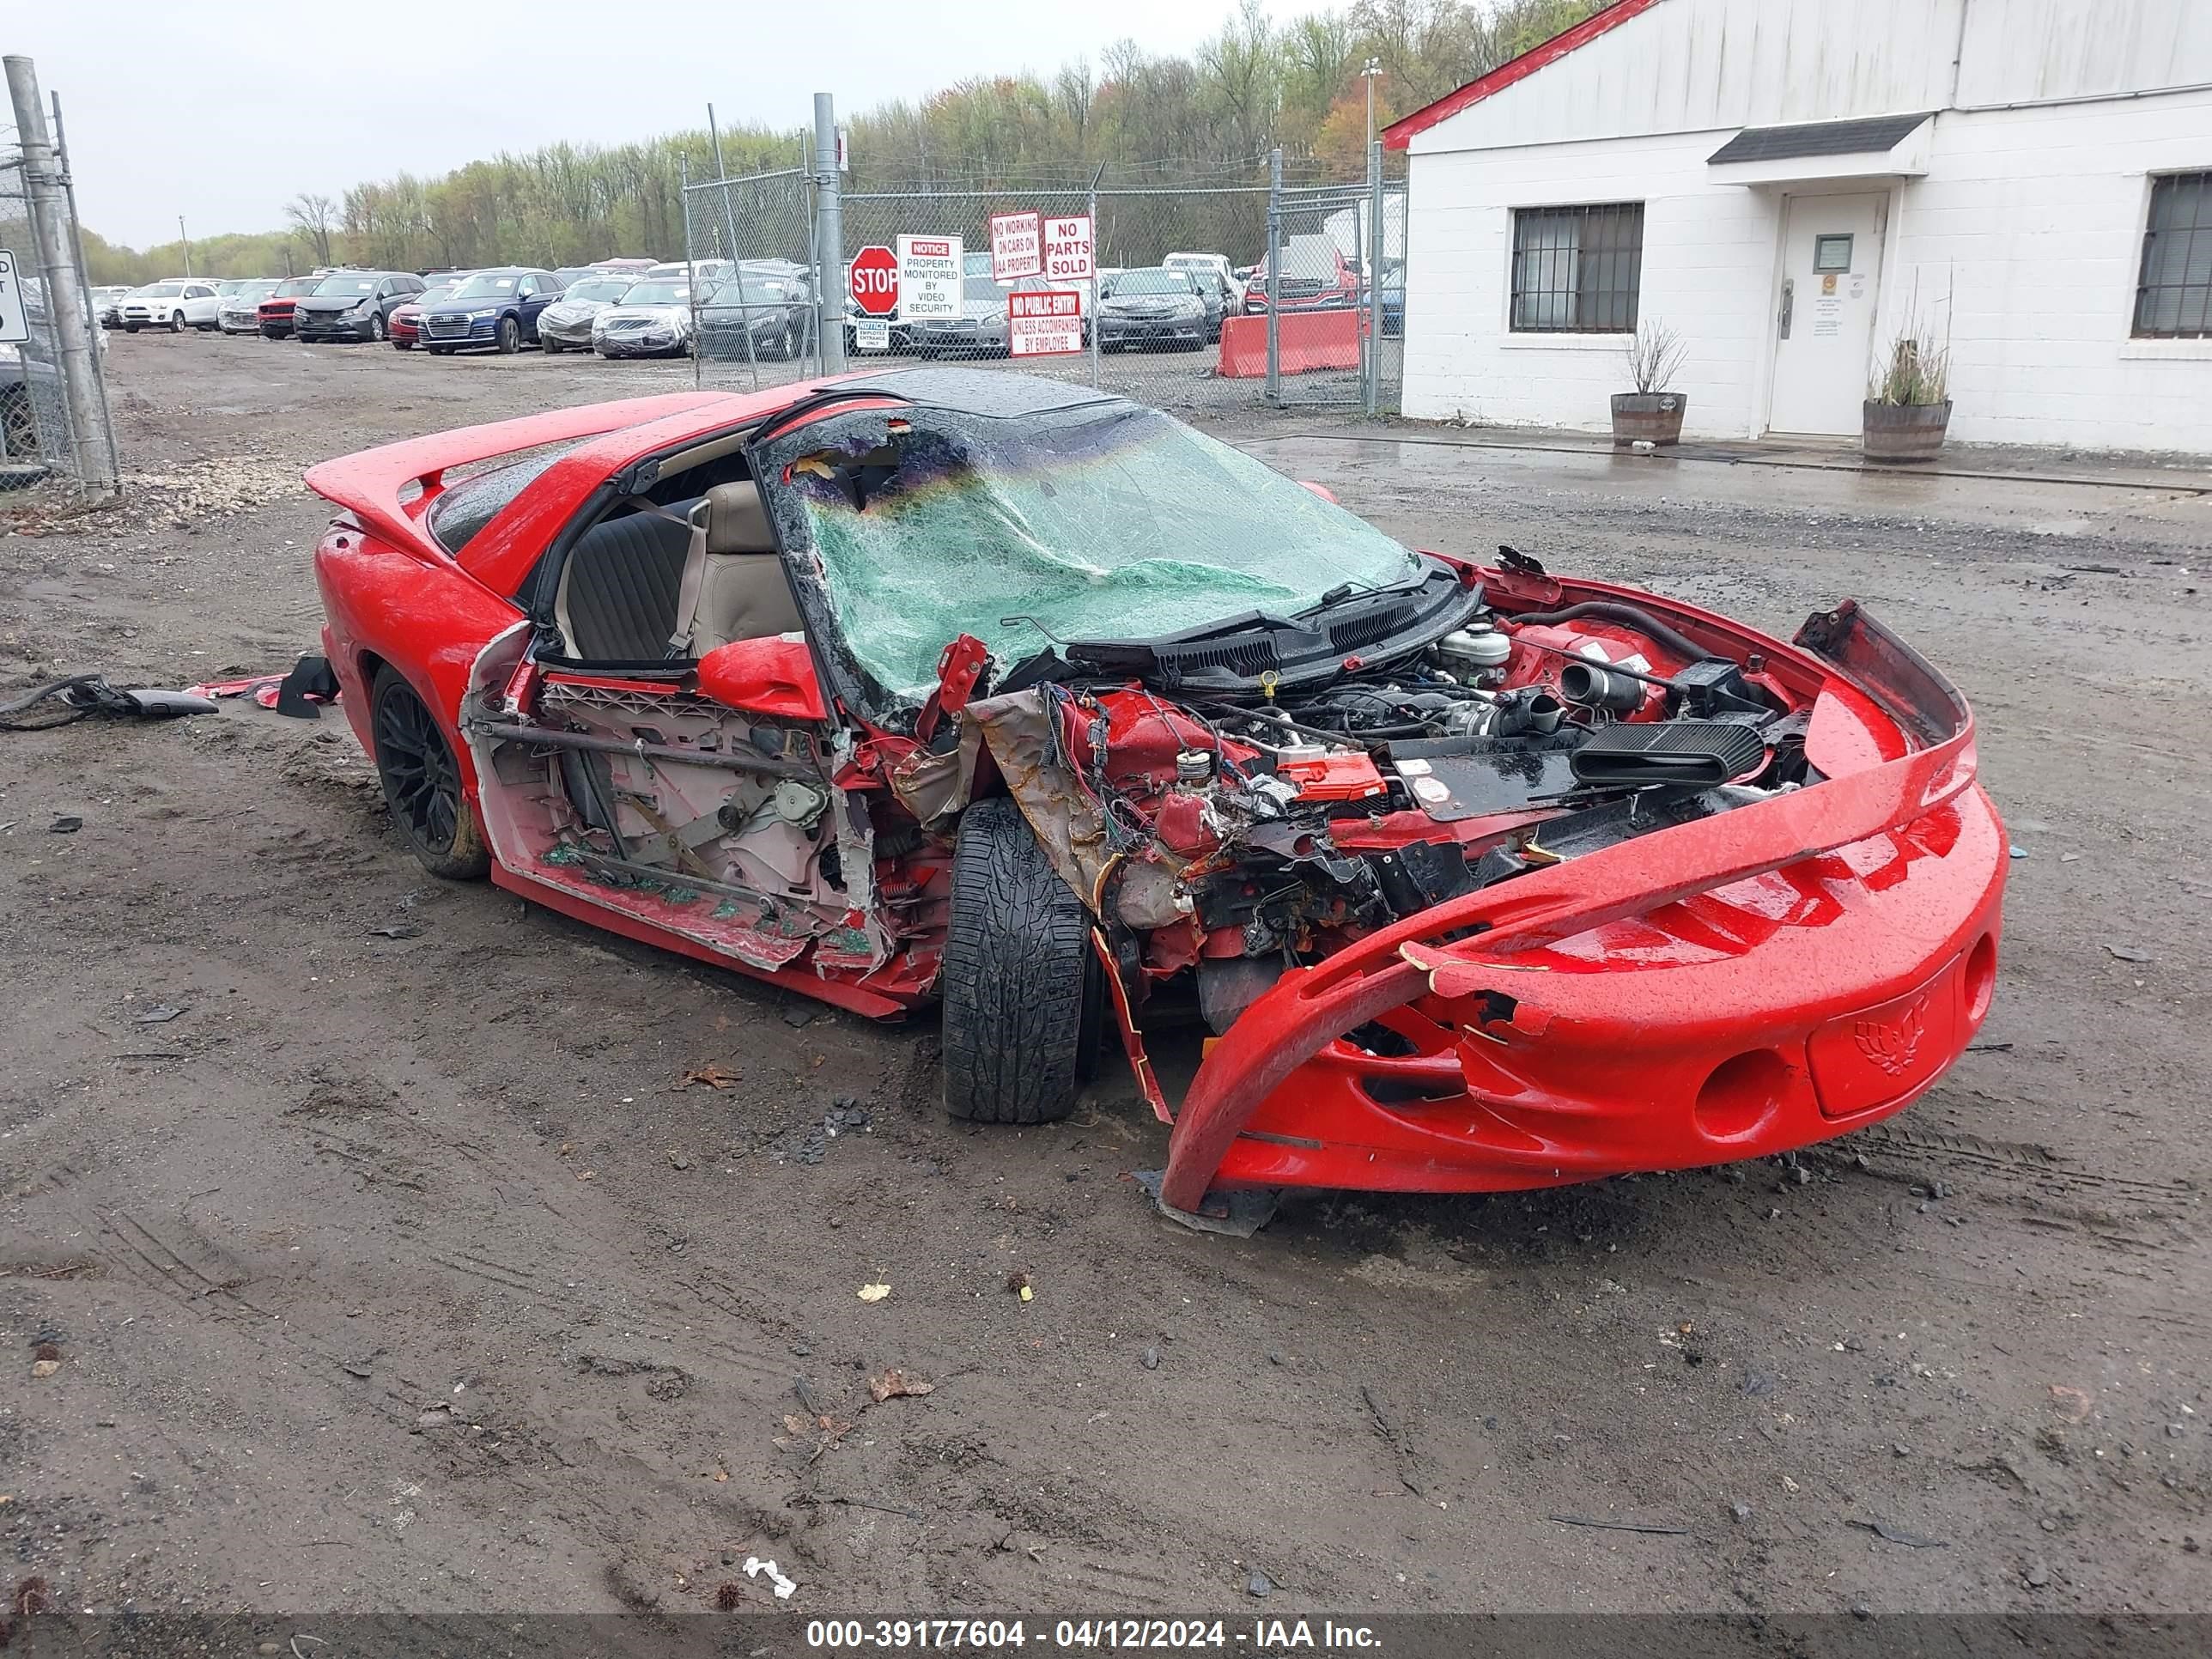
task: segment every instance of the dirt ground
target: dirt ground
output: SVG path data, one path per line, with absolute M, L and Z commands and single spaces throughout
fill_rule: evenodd
M 369 767 L 337 717 L 310 726 L 240 706 L 184 723 L 0 736 L 0 937 L 9 1005 L 0 1128 L 0 1540 L 70 1609 L 558 1610 L 706 1607 L 726 1580 L 754 1607 L 778 1606 L 733 1564 L 772 1554 L 798 1584 L 795 1613 L 1220 1610 L 1268 1609 L 2200 1610 L 2212 1607 L 2205 905 L 2212 477 L 2177 471 L 2130 487 L 1744 466 L 1433 442 L 1480 435 L 1370 428 L 1352 441 L 1254 413 L 1219 430 L 1414 543 L 1458 551 L 1510 542 L 1559 568 L 1650 585 L 1787 633 L 1808 611 L 1856 593 L 1960 681 L 1981 714 L 1983 774 L 2016 840 L 1999 998 L 1976 1052 L 1905 1118 L 1802 1158 L 1487 1200 L 1300 1194 L 1249 1242 L 1192 1235 L 1159 1219 L 1126 1176 L 1162 1162 L 1164 1135 L 1119 1081 L 1066 1125 L 1018 1133 L 957 1126 L 939 1109 L 933 1025 L 881 1029 L 419 871 L 386 824 Z M 319 624 L 307 553 L 325 517 L 297 471 L 337 452 L 669 379 L 575 358 L 434 362 L 383 350 L 141 335 L 109 353 L 132 503 L 67 532 L 0 536 L 0 683 L 83 670 L 167 685 L 288 665 Z M 873 1402 L 868 1382 L 893 1367 L 935 1391 Z M 1562 1523 L 1560 1515 L 1681 1528 L 1638 1534 Z M 678 1084 L 709 1063 L 738 1075 L 729 1089 Z

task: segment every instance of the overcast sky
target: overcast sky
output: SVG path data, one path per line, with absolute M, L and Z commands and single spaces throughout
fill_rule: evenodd
M 813 91 L 833 92 L 843 114 L 896 97 L 915 98 L 969 76 L 1029 69 L 1046 73 L 1127 35 L 1154 53 L 1186 52 L 1220 27 L 1234 0 L 1121 0 L 1091 7 L 1036 0 L 736 0 L 736 3 L 611 3 L 602 0 L 507 0 L 490 5 L 238 0 L 179 6 L 146 0 L 27 0 L 11 5 L 1 48 L 35 58 L 45 89 L 61 94 L 83 222 L 107 239 L 140 246 L 173 238 L 179 212 L 195 235 L 277 228 L 284 202 L 303 189 L 337 195 L 349 185 L 404 169 L 433 174 L 476 158 L 560 139 L 609 144 L 702 124 L 710 99 L 725 123 L 809 124 Z M 1275 0 L 1278 16 L 1317 9 L 1321 0 Z

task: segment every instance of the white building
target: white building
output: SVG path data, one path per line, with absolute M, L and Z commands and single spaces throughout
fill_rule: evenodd
M 1386 142 L 1410 151 L 1409 274 L 1403 410 L 1414 416 L 1605 430 L 1611 392 L 1628 389 L 1623 344 L 1638 319 L 1673 328 L 1688 349 L 1674 388 L 1687 395 L 1686 435 L 1738 438 L 1773 433 L 1856 434 L 1870 368 L 1907 328 L 1949 343 L 1954 439 L 2212 453 L 2212 0 L 1619 0 L 1581 25 L 1390 127 Z

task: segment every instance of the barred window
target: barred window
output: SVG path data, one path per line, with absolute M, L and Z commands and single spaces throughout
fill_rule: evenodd
M 2162 176 L 2154 179 L 2145 234 L 2133 331 L 2137 337 L 2212 338 L 2212 171 Z
M 1637 327 L 1644 209 L 1641 203 L 1518 210 L 1515 210 L 1511 324 L 1514 331 L 1633 332 Z

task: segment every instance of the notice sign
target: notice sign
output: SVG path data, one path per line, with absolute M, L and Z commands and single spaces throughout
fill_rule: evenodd
M 957 319 L 962 315 L 963 240 L 957 237 L 900 235 L 896 240 L 900 318 L 904 322 Z
M 27 321 L 22 292 L 15 271 L 12 253 L 0 249 L 0 342 L 27 342 L 28 338 Z
M 1010 356 L 1017 357 L 1080 354 L 1084 349 L 1081 295 L 1078 290 L 1018 291 L 1008 295 Z
M 1003 284 L 1042 273 L 1042 225 L 1039 212 L 1032 211 L 992 216 L 989 223 L 994 278 Z
M 1095 275 L 1092 219 L 1088 215 L 1047 217 L 1043 221 L 1043 243 L 1042 275 L 1053 280 L 1088 280 Z
M 884 352 L 890 349 L 890 324 L 885 319 L 864 317 L 855 320 L 854 326 L 854 349 L 860 351 Z

